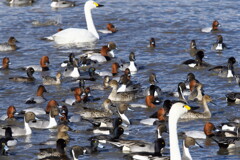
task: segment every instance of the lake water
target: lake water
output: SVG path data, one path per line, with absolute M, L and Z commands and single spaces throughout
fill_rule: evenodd
M 39 64 L 39 59 L 46 54 L 50 59 L 50 70 L 47 74 L 54 76 L 57 71 L 63 71 L 59 64 L 67 58 L 68 54 L 72 52 L 79 57 L 82 49 L 99 48 L 111 41 L 116 42 L 118 50 L 116 54 L 117 58 L 127 60 L 130 52 L 135 52 L 137 65 L 143 67 L 132 79 L 142 84 L 143 89 L 148 86 L 148 77 L 151 72 L 156 73 L 159 85 L 164 92 L 176 91 L 178 83 L 185 80 L 188 73 L 193 72 L 198 80 L 204 85 L 204 93 L 212 96 L 215 104 L 208 104 L 212 113 L 212 117 L 209 121 L 217 125 L 232 117 L 239 117 L 239 105 L 228 105 L 225 99 L 225 94 L 232 91 L 240 91 L 234 79 L 220 78 L 204 69 L 190 69 L 180 63 L 191 58 L 188 52 L 190 41 L 195 38 L 198 48 L 205 51 L 205 61 L 213 65 L 219 65 L 226 64 L 228 58 L 234 56 L 239 63 L 239 39 L 240 35 L 239 24 L 240 15 L 239 10 L 240 1 L 231 0 L 225 1 L 211 0 L 188 0 L 176 1 L 172 0 L 164 1 L 153 0 L 143 1 L 119 0 L 97 1 L 106 6 L 93 10 L 94 23 L 97 29 L 104 29 L 107 23 L 112 22 L 119 30 L 116 34 L 106 35 L 100 34 L 101 38 L 96 44 L 86 47 L 57 47 L 54 42 L 48 42 L 40 40 L 41 37 L 52 35 L 60 28 L 78 27 L 86 29 L 86 24 L 83 9 L 83 1 L 77 1 L 77 7 L 54 10 L 50 8 L 50 0 L 38 0 L 31 6 L 11 7 L 3 0 L 0 3 L 0 42 L 5 42 L 10 36 L 14 36 L 20 43 L 18 43 L 19 49 L 12 52 L 1 52 L 1 58 L 9 56 L 12 70 L 5 72 L 0 72 L 0 115 L 5 114 L 8 106 L 14 105 L 18 111 L 33 106 L 45 108 L 47 102 L 39 105 L 28 105 L 24 103 L 27 98 L 35 94 L 38 85 L 42 83 L 41 75 L 38 71 L 34 74 L 37 80 L 35 83 L 18 83 L 9 81 L 8 77 L 19 75 L 25 75 L 24 71 L 17 69 L 27 65 Z M 9 157 L 0 157 L 0 159 L 16 159 L 20 160 L 35 159 L 40 148 L 51 147 L 39 144 L 47 141 L 57 133 L 47 130 L 41 130 L 33 129 L 33 135 L 26 137 L 18 137 L 18 146 L 10 148 Z M 219 152 L 218 146 L 213 142 L 198 141 L 205 148 L 191 147 L 191 152 L 193 159 L 213 159 L 217 160 L 224 159 L 240 159 L 239 149 L 229 152 Z M 48 91 L 45 96 L 48 100 L 54 99 L 60 103 L 63 100 L 73 95 L 69 88 L 79 85 L 64 78 L 61 86 L 45 86 Z M 155 141 L 155 126 L 132 125 L 127 129 L 131 135 L 124 135 L 122 139 L 139 139 L 147 141 Z M 119 149 L 107 144 L 98 154 L 80 157 L 84 159 L 123 159 L 124 154 Z M 68 149 L 75 144 L 83 146 L 90 145 L 86 137 L 93 136 L 83 132 L 77 133 L 68 132 L 72 139 L 68 145 Z M 178 123 L 178 131 L 197 130 L 202 130 L 206 120 L 196 120 L 194 121 L 182 122 Z M 133 112 L 129 111 L 127 115 L 132 121 L 146 118 L 157 109 L 143 109 L 135 108 Z M 211 46 L 216 40 L 217 34 L 221 34 L 230 49 L 224 51 L 220 54 L 211 50 Z M 95 91 L 91 93 L 96 97 L 101 97 L 100 101 L 85 104 L 85 106 L 98 108 L 108 96 L 111 91 Z M 213 20 L 217 19 L 221 25 L 221 31 L 217 33 L 202 33 L 200 28 L 210 27 Z M 31 25 L 34 20 L 42 21 L 53 20 L 58 21 L 59 25 L 41 26 Z M 92 126 L 84 121 L 79 123 L 69 124 L 72 128 L 84 131 Z M 146 48 L 151 37 L 155 37 L 157 47 L 153 49 Z M 110 70 L 112 61 L 98 67 L 97 69 Z M 165 133 L 164 137 L 167 145 L 164 155 L 169 155 L 168 135 Z M 78 107 L 69 107 L 70 113 L 78 111 Z M 137 99 L 133 103 L 144 103 L 144 99 Z M 235 67 L 236 73 L 239 73 L 239 67 L 237 63 Z M 175 99 L 164 95 L 161 99 Z M 95 84 L 101 84 L 103 80 L 99 79 Z M 93 85 L 89 81 L 88 85 Z

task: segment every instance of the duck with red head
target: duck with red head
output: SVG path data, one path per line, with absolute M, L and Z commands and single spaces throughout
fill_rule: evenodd
M 16 112 L 16 108 L 13 106 L 9 106 L 7 110 L 7 111 L 6 115 L 2 115 L 0 119 L 0 120 L 5 121 L 5 120 L 8 121 L 15 121 L 16 120 L 14 116 L 14 115 Z
M 47 56 L 42 56 L 40 60 L 40 64 L 39 62 L 40 65 L 30 65 L 23 68 L 26 70 L 31 67 L 36 71 L 39 72 L 44 71 L 48 71 L 49 69 L 48 64 L 50 64 L 49 57 Z
M 2 67 L 1 65 L 0 70 L 5 70 L 9 69 L 9 65 L 10 63 L 11 65 L 10 60 L 8 57 L 4 57 L 2 60 Z
M 25 103 L 28 104 L 42 103 L 46 101 L 47 100 L 43 97 L 43 93 L 48 91 L 46 89 L 43 85 L 39 85 L 38 89 L 37 90 L 36 96 L 28 98 Z
M 99 30 L 97 31 L 105 34 L 117 33 L 115 32 L 119 31 L 117 29 L 112 23 L 108 23 L 106 26 L 106 30 Z
M 212 26 L 210 27 L 206 27 L 201 29 L 202 32 L 207 32 L 205 33 L 210 32 L 214 32 L 219 31 L 219 28 L 217 28 L 221 25 L 220 24 L 217 20 L 215 20 L 212 22 Z

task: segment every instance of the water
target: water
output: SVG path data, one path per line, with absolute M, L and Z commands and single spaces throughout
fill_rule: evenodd
M 225 100 L 225 94 L 232 91 L 238 91 L 239 87 L 233 79 L 220 78 L 208 72 L 207 69 L 190 69 L 179 64 L 183 61 L 191 58 L 187 50 L 192 39 L 196 40 L 199 49 L 204 49 L 206 57 L 204 60 L 213 65 L 226 64 L 228 57 L 233 56 L 239 61 L 238 53 L 240 48 L 238 41 L 240 34 L 239 27 L 239 8 L 240 2 L 232 0 L 227 1 L 207 0 L 183 0 L 180 2 L 171 0 L 167 1 L 163 1 L 151 0 L 147 1 L 107 0 L 109 1 L 98 1 L 106 6 L 95 10 L 94 9 L 93 14 L 94 21 L 97 29 L 103 29 L 110 21 L 120 30 L 116 33 L 111 35 L 104 35 L 100 34 L 101 38 L 98 42 L 90 48 L 98 48 L 106 44 L 110 41 L 115 41 L 118 47 L 117 57 L 123 59 L 128 59 L 128 56 L 131 51 L 135 52 L 138 66 L 145 66 L 132 79 L 141 83 L 144 88 L 148 85 L 148 77 L 150 72 L 156 72 L 159 84 L 163 91 L 175 91 L 178 83 L 186 79 L 186 74 L 192 71 L 204 86 L 205 94 L 209 94 L 217 105 L 209 105 L 213 115 L 210 121 L 216 125 L 226 121 L 227 118 L 232 117 L 239 116 L 239 105 L 228 105 Z M 38 85 L 42 83 L 41 77 L 41 73 L 34 73 L 37 80 L 34 84 L 20 83 L 16 83 L 8 80 L 9 77 L 17 75 L 25 75 L 24 72 L 18 69 L 24 66 L 39 63 L 39 59 L 44 55 L 48 55 L 50 59 L 50 70 L 47 74 L 54 76 L 57 71 L 62 71 L 59 64 L 64 60 L 66 60 L 69 53 L 73 52 L 77 55 L 81 54 L 81 50 L 89 47 L 82 48 L 76 47 L 58 47 L 52 42 L 48 42 L 40 40 L 41 37 L 52 35 L 59 28 L 77 27 L 86 28 L 85 18 L 83 12 L 83 3 L 77 1 L 78 7 L 54 10 L 50 8 L 50 0 L 43 0 L 35 2 L 32 6 L 14 7 L 9 7 L 5 1 L 0 2 L 0 12 L 1 16 L 0 21 L 0 42 L 6 41 L 10 36 L 14 36 L 20 42 L 18 51 L 11 52 L 1 52 L 1 58 L 8 56 L 12 64 L 11 66 L 12 70 L 5 72 L 0 72 L 0 105 L 1 115 L 6 113 L 6 108 L 10 105 L 14 105 L 18 111 L 24 108 L 35 106 L 45 108 L 47 102 L 39 105 L 28 105 L 24 104 L 25 99 L 35 94 Z M 35 159 L 40 148 L 48 147 L 40 144 L 47 141 L 57 133 L 47 130 L 39 130 L 33 129 L 33 135 L 26 137 L 18 137 L 19 142 L 17 146 L 10 148 L 10 155 L 2 159 L 19 159 L 17 160 Z M 191 152 L 194 159 L 240 159 L 239 149 L 229 152 L 219 152 L 218 146 L 213 142 L 209 144 L 204 141 L 198 141 L 205 148 L 192 147 Z M 45 86 L 48 91 L 45 96 L 48 100 L 54 99 L 61 104 L 61 101 L 73 95 L 68 88 L 79 85 L 64 78 L 62 86 Z M 123 136 L 124 139 L 139 139 L 147 141 L 154 141 L 155 137 L 155 126 L 133 125 L 129 127 L 130 136 Z M 119 149 L 115 148 L 110 145 L 106 145 L 99 154 L 81 157 L 84 159 L 123 159 L 123 154 Z M 68 133 L 72 139 L 68 145 L 68 148 L 76 144 L 83 146 L 90 144 L 85 138 L 92 136 L 83 132 L 77 133 Z M 195 121 L 183 122 L 179 123 L 178 131 L 197 130 L 202 130 L 205 120 L 197 120 Z M 218 54 L 211 50 L 211 46 L 216 40 L 218 34 L 222 35 L 225 43 L 232 49 L 225 50 L 222 54 Z M 128 112 L 127 114 L 131 120 L 147 118 L 155 110 L 147 109 L 134 109 L 134 112 Z M 218 19 L 222 27 L 220 33 L 202 33 L 201 28 L 211 26 L 212 21 Z M 86 104 L 86 107 L 94 107 L 99 108 L 100 104 L 108 97 L 110 90 L 105 91 L 92 91 L 93 95 L 102 99 L 94 104 Z M 45 26 L 33 26 L 32 21 L 41 21 L 56 20 L 59 24 L 57 25 Z M 80 122 L 73 124 L 69 124 L 73 129 L 84 130 L 91 127 L 87 122 Z M 151 37 L 155 37 L 157 47 L 153 50 L 147 48 L 148 42 Z M 111 62 L 98 67 L 103 70 L 109 69 Z M 76 107 L 69 107 L 70 113 L 79 109 Z M 140 99 L 133 102 L 136 103 L 144 103 L 144 99 Z M 168 135 L 164 135 L 167 146 L 168 144 Z M 236 64 L 236 72 L 238 73 L 239 68 Z M 165 152 L 167 156 L 169 152 L 167 148 Z M 103 83 L 99 79 L 96 83 Z M 171 97 L 162 97 L 165 99 Z

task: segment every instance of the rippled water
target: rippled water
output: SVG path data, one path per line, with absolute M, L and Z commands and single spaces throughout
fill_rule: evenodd
M 240 1 L 228 0 L 229 1 L 207 0 L 189 0 L 175 1 L 139 0 L 137 1 L 125 0 L 98 1 L 106 6 L 93 11 L 94 21 L 97 29 L 104 29 L 106 24 L 110 22 L 117 26 L 118 32 L 111 35 L 104 35 L 100 34 L 101 38 L 98 43 L 90 47 L 95 48 L 105 45 L 110 41 L 116 42 L 118 47 L 117 57 L 123 59 L 128 59 L 128 56 L 131 51 L 135 51 L 138 66 L 145 66 L 132 79 L 141 83 L 144 88 L 148 85 L 148 77 L 150 72 L 156 73 L 159 82 L 159 86 L 166 92 L 176 90 L 177 84 L 181 81 L 185 80 L 187 73 L 193 72 L 199 81 L 204 84 L 204 89 L 205 93 L 213 97 L 216 105 L 209 104 L 213 117 L 209 120 L 215 124 L 219 124 L 226 121 L 227 118 L 232 117 L 239 116 L 239 105 L 228 105 L 225 100 L 225 94 L 231 91 L 238 91 L 239 87 L 233 79 L 220 78 L 208 72 L 207 69 L 190 69 L 179 64 L 183 61 L 191 58 L 187 50 L 192 39 L 196 40 L 199 49 L 204 49 L 206 57 L 204 60 L 213 65 L 226 64 L 228 57 L 233 56 L 240 62 L 238 54 L 240 49 L 238 40 L 240 36 L 239 25 L 239 21 L 240 17 L 239 10 Z M 35 94 L 38 85 L 42 83 L 41 77 L 41 73 L 34 73 L 37 80 L 34 84 L 20 83 L 16 83 L 8 80 L 9 76 L 20 75 L 25 75 L 25 72 L 16 69 L 24 66 L 39 63 L 39 59 L 44 55 L 48 55 L 50 59 L 50 70 L 48 74 L 54 76 L 57 71 L 62 70 L 59 66 L 62 61 L 66 59 L 69 53 L 73 52 L 77 55 L 81 54 L 81 50 L 89 47 L 83 48 L 75 47 L 58 47 L 52 42 L 41 41 L 40 38 L 55 33 L 58 28 L 78 27 L 86 28 L 85 18 L 83 12 L 83 2 L 77 2 L 78 7 L 55 10 L 51 9 L 49 0 L 37 0 L 32 6 L 14 7 L 9 7 L 5 1 L 0 1 L 0 42 L 6 41 L 10 36 L 14 36 L 19 42 L 19 50 L 12 52 L 1 52 L 1 58 L 8 56 L 12 64 L 11 66 L 12 70 L 5 72 L 0 72 L 0 115 L 5 114 L 6 108 L 10 105 L 14 105 L 18 111 L 24 108 L 34 106 L 24 104 L 25 99 Z M 18 137 L 19 142 L 17 147 L 10 148 L 10 155 L 7 157 L 1 157 L 0 159 L 36 159 L 36 153 L 42 148 L 47 147 L 39 144 L 47 141 L 55 133 L 48 130 L 39 130 L 33 129 L 33 134 L 28 137 Z M 240 159 L 239 149 L 229 153 L 223 152 L 218 152 L 218 146 L 213 142 L 207 145 L 206 141 L 199 141 L 204 147 L 203 149 L 195 147 L 191 148 L 193 159 L 200 159 L 204 160 L 209 159 Z M 59 86 L 47 86 L 48 93 L 44 95 L 48 100 L 54 99 L 60 102 L 64 99 L 73 95 L 68 88 L 79 85 L 70 81 L 65 78 L 63 84 Z M 123 136 L 124 139 L 139 139 L 149 141 L 154 141 L 155 137 L 155 126 L 131 125 L 129 128 L 130 136 Z M 108 144 L 99 154 L 81 157 L 87 159 L 123 159 L 123 155 L 120 150 Z M 205 120 L 195 120 L 197 121 L 180 122 L 178 131 L 195 130 L 202 130 Z M 211 50 L 211 44 L 215 42 L 218 34 L 222 35 L 225 43 L 232 49 L 225 50 L 222 54 L 218 54 Z M 68 145 L 69 148 L 76 144 L 84 146 L 90 143 L 85 139 L 91 135 L 80 133 L 73 133 L 69 133 L 72 139 Z M 127 114 L 131 120 L 142 119 L 147 117 L 155 110 L 145 109 L 134 109 L 134 112 L 128 112 Z M 211 26 L 212 21 L 218 19 L 222 26 L 220 33 L 202 33 L 200 28 Z M 93 95 L 102 99 L 94 104 L 86 104 L 87 108 L 89 106 L 99 107 L 103 100 L 108 97 L 110 90 L 102 92 L 98 91 L 92 91 Z M 41 21 L 54 20 L 59 21 L 58 25 L 36 27 L 31 24 L 35 20 Z M 88 123 L 84 122 L 74 123 L 69 125 L 75 129 L 84 130 L 91 127 Z M 146 47 L 151 36 L 155 38 L 157 47 L 153 50 Z M 99 67 L 99 69 L 107 69 L 111 64 L 111 62 Z M 79 110 L 77 107 L 68 107 L 71 112 Z M 133 102 L 140 103 L 144 103 L 144 99 L 140 99 Z M 36 106 L 45 108 L 46 102 Z M 167 145 L 168 143 L 168 135 L 164 135 Z M 166 156 L 169 152 L 169 149 L 165 150 Z M 240 67 L 236 65 L 236 72 Z M 102 83 L 101 79 L 95 83 Z M 171 97 L 162 97 L 165 99 Z

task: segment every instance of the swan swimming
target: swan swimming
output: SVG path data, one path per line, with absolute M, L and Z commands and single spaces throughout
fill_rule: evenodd
M 98 3 L 91 0 L 90 0 L 85 3 L 84 8 L 85 16 L 87 25 L 87 29 L 75 28 L 69 28 L 55 34 L 51 36 L 46 38 L 46 39 L 50 40 L 54 40 L 57 44 L 63 44 L 80 43 L 94 42 L 97 41 L 99 38 L 99 36 L 95 27 L 92 17 L 91 10 L 98 7 L 102 7 L 103 5 L 98 4 Z

